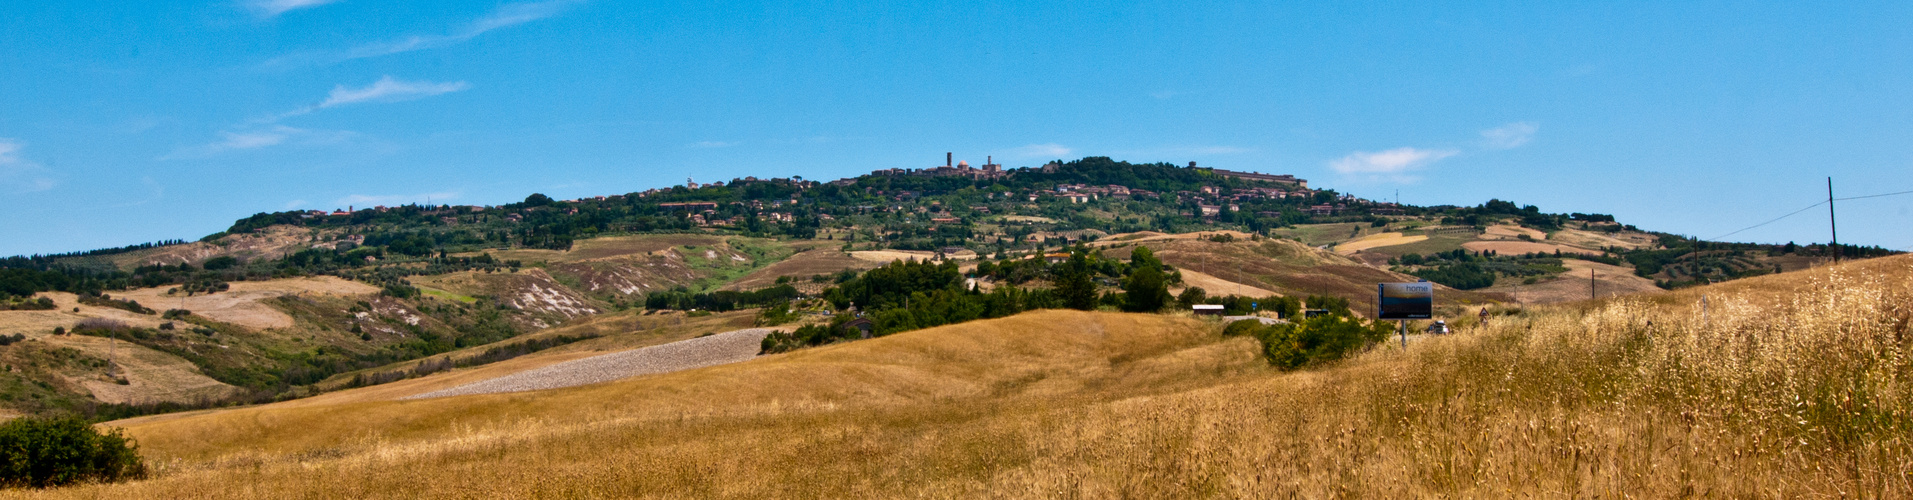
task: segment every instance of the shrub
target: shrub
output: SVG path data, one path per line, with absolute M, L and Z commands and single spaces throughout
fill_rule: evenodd
M 1496 277 L 1494 272 L 1484 270 L 1481 266 L 1475 263 L 1469 262 L 1459 264 L 1447 265 L 1434 269 L 1426 269 L 1409 272 L 1409 274 L 1457 289 L 1468 290 L 1488 287 L 1493 285 Z
M 1207 299 L 1207 295 L 1205 290 L 1199 287 L 1192 286 L 1185 289 L 1176 299 L 1181 308 L 1186 309 L 1196 304 L 1203 304 Z
M 776 302 L 765 306 L 760 310 L 755 326 L 773 326 L 785 324 L 798 319 L 799 313 L 792 311 L 789 302 Z
M 137 452 L 137 444 L 116 429 L 103 433 L 76 417 L 54 418 L 22 417 L 0 425 L 0 483 L 10 487 L 32 487 L 41 488 L 87 481 L 109 482 L 144 478 L 148 472 Z
M 231 256 L 221 256 L 206 260 L 202 265 L 207 270 L 221 270 L 231 268 L 235 266 L 239 263 L 237 259 Z
M 1272 365 L 1285 369 L 1293 369 L 1313 364 L 1338 360 L 1385 339 L 1390 332 L 1390 327 L 1381 321 L 1367 321 L 1341 314 L 1329 314 L 1297 322 L 1265 326 L 1256 320 L 1237 321 L 1225 328 L 1224 335 L 1239 336 L 1246 335 L 1256 337 L 1263 345 L 1263 353 Z
M 6 302 L 0 303 L 0 310 L 52 310 L 57 307 L 51 299 L 44 297 L 39 298 L 23 300 L 16 302 Z
M 105 337 L 110 337 L 127 332 L 133 328 L 128 325 L 115 320 L 104 318 L 85 318 L 76 323 L 70 331 L 75 334 Z

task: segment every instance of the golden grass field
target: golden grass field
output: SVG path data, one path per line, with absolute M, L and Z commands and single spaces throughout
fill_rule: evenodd
M 1591 293 L 1589 283 L 1591 270 L 1595 283 L 1591 294 L 1598 297 L 1611 297 L 1621 295 L 1656 294 L 1665 292 L 1653 280 L 1635 275 L 1633 269 L 1577 259 L 1562 259 L 1562 264 L 1568 271 L 1533 284 L 1523 284 L 1512 278 L 1499 285 L 1475 291 L 1501 293 L 1522 304 L 1567 302 L 1589 299 Z
M 817 246 L 808 250 L 796 253 L 787 258 L 768 265 L 725 285 L 722 289 L 733 290 L 755 290 L 774 285 L 777 278 L 788 277 L 802 281 L 819 274 L 828 275 L 848 269 L 859 271 L 870 269 L 882 264 L 872 260 L 854 257 L 850 254 L 837 249 Z
M 1518 239 L 1522 236 L 1527 236 L 1535 240 L 1541 240 L 1548 239 L 1548 234 L 1541 231 L 1516 225 L 1496 224 L 1484 229 L 1482 239 Z
M 872 267 L 898 261 L 939 261 L 937 252 L 906 250 L 870 250 L 866 251 L 854 251 L 848 253 L 856 259 L 871 263 Z M 945 255 L 950 260 L 957 261 L 974 260 L 979 257 L 975 252 L 966 250 L 961 252 Z
M 369 295 L 379 292 L 378 287 L 330 276 L 285 278 L 262 281 L 244 281 L 232 283 L 229 291 L 210 294 L 196 294 L 190 297 L 184 293 L 166 294 L 167 288 L 147 288 L 114 294 L 115 298 L 135 300 L 150 308 L 161 310 L 177 308 L 188 310 L 215 321 L 230 323 L 256 329 L 287 328 L 295 325 L 292 317 L 265 304 L 261 300 L 290 295 L 319 294 L 341 296 Z
M 1408 244 L 1428 240 L 1427 236 L 1421 235 L 1406 236 L 1401 232 L 1376 233 L 1375 234 L 1335 245 L 1334 250 L 1341 255 L 1350 255 L 1363 250 L 1382 247 Z
M 1243 284 L 1220 277 L 1210 275 L 1191 269 L 1181 269 L 1183 280 L 1182 286 L 1172 289 L 1171 293 L 1179 293 L 1188 287 L 1198 287 L 1203 289 L 1206 294 L 1217 296 L 1228 295 L 1235 295 L 1251 297 L 1265 297 L 1281 295 L 1279 293 L 1265 289 Z
M 1041 497 L 1091 498 L 1284 497 L 1669 497 L 1888 498 L 1913 496 L 1913 373 L 1907 332 L 1913 301 L 1913 257 L 1903 255 L 1654 295 L 1536 307 L 1480 325 L 1461 318 L 1457 335 L 1418 340 L 1406 352 L 1389 343 L 1339 364 L 1291 373 L 1275 372 L 1256 356 L 1254 340 L 1219 336 L 1220 325 L 1178 316 L 1042 311 L 770 356 L 748 362 L 553 391 L 403 401 L 364 400 L 332 405 L 265 406 L 118 423 L 139 440 L 157 475 L 150 480 L 4 495 L 89 498 L 630 497 L 686 498 Z

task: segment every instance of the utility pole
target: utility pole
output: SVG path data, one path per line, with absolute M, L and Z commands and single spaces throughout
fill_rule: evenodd
M 1835 217 L 1833 189 L 1830 176 L 1827 181 L 1829 197 L 1828 202 L 1829 207 L 1830 227 L 1832 239 L 1832 244 L 1833 262 L 1837 265 L 1840 255 L 1840 248 L 1837 239 L 1837 218 Z
M 1590 299 L 1594 299 L 1597 298 L 1596 291 L 1595 270 L 1591 268 L 1590 271 Z

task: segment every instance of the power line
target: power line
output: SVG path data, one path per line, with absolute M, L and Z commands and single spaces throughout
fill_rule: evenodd
M 1707 239 L 1716 241 L 1729 236 L 1770 224 L 1828 203 L 1828 201 L 1822 201 L 1770 220 L 1718 236 Z
M 1836 201 L 1842 201 L 1860 199 L 1881 197 L 1901 195 L 1909 194 L 1913 194 L 1913 191 L 1903 191 L 1898 192 L 1859 196 L 1842 198 L 1837 198 Z
M 1717 241 L 1722 238 L 1767 225 L 1831 202 L 1883 197 L 1913 194 L 1913 190 L 1896 192 L 1840 198 L 1834 198 L 1828 201 L 1822 201 L 1814 204 L 1767 221 L 1708 239 Z

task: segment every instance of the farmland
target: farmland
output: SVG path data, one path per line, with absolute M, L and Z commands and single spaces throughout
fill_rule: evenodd
M 750 362 L 555 391 L 400 402 L 370 400 L 332 405 L 268 406 L 123 423 L 163 465 L 155 480 L 45 492 L 57 497 L 474 495 L 489 496 L 636 496 L 687 493 L 717 497 L 974 496 L 1506 496 L 1636 495 L 1819 496 L 1835 490 L 1889 498 L 1913 493 L 1899 471 L 1913 464 L 1913 444 L 1904 440 L 1911 400 L 1896 390 L 1908 375 L 1903 335 L 1913 260 L 1895 257 L 1645 297 L 1522 309 L 1483 325 L 1461 321 L 1458 335 L 1415 342 L 1407 352 L 1386 345 L 1339 364 L 1290 373 L 1275 371 L 1257 359 L 1247 339 L 1219 337 L 1216 325 L 1170 316 L 1044 311 L 760 358 Z M 1698 315 L 1702 294 L 1710 297 L 1710 315 Z

